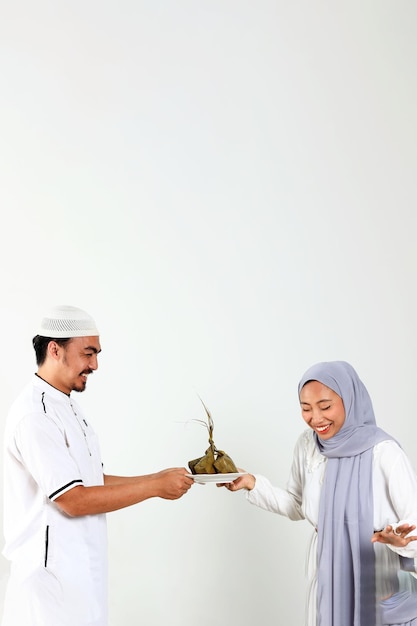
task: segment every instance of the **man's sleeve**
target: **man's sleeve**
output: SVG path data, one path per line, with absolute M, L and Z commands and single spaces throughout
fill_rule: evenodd
M 33 413 L 24 417 L 20 422 L 15 433 L 15 440 L 16 452 L 18 459 L 25 467 L 47 498 L 53 500 L 72 488 L 83 483 L 78 467 L 69 452 L 64 429 L 47 415 L 42 413 Z

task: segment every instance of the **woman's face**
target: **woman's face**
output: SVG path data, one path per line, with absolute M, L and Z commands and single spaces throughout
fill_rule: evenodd
M 300 396 L 300 403 L 302 412 L 302 416 L 305 421 L 317 434 L 321 439 L 326 440 L 334 436 L 343 426 L 345 419 L 345 411 L 342 399 L 340 396 L 319 381 L 310 381 L 301 389 Z

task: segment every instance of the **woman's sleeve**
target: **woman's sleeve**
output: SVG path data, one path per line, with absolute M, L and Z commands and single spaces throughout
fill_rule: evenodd
M 384 442 L 380 457 L 381 470 L 385 478 L 392 506 L 397 515 L 397 520 L 388 521 L 395 528 L 401 524 L 406 523 L 417 526 L 417 476 L 407 456 L 400 446 L 394 442 Z M 413 558 L 417 558 L 417 541 L 413 541 L 403 548 L 396 548 L 390 545 L 390 549 L 402 556 Z M 417 535 L 417 528 L 409 534 Z
M 251 503 L 265 510 L 281 515 L 285 516 L 292 520 L 300 520 L 304 519 L 301 506 L 302 498 L 302 446 L 300 437 L 295 448 L 292 466 L 286 489 L 273 486 L 269 480 L 265 477 L 260 475 L 255 475 L 256 482 L 254 488 L 246 493 L 247 500 Z

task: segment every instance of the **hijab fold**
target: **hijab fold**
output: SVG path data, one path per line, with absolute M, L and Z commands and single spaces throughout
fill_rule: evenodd
M 343 361 L 318 363 L 307 370 L 300 381 L 298 388 L 299 395 L 305 383 L 315 380 L 327 386 L 342 398 L 345 411 L 345 420 L 341 429 L 328 440 L 321 439 L 315 434 L 316 444 L 321 453 L 328 459 L 324 482 L 320 498 L 318 532 L 318 626 L 377 626 L 374 547 L 371 540 L 374 530 L 372 465 L 373 467 L 373 447 L 379 442 L 393 438 L 376 425 L 371 399 L 364 385 L 351 365 Z

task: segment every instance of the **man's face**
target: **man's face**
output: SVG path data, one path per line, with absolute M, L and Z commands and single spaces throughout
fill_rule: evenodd
M 72 391 L 82 392 L 86 388 L 87 376 L 98 368 L 98 354 L 101 350 L 99 337 L 81 337 L 73 338 L 63 346 L 59 346 L 59 356 L 57 372 L 59 386 L 56 384 L 61 391 L 68 394 Z

